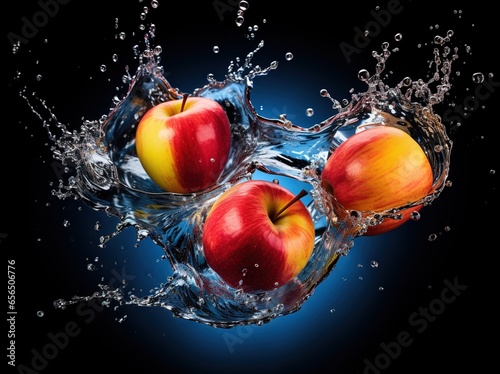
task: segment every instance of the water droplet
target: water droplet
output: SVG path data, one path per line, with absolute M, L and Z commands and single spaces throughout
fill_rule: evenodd
M 210 162 L 213 163 L 215 163 L 215 159 L 214 158 L 210 158 Z
M 484 81 L 484 77 L 483 73 L 479 72 L 477 72 L 472 75 L 472 79 L 474 83 L 478 83 L 478 84 L 483 82 Z
M 96 270 L 96 266 L 94 264 L 90 263 L 87 265 L 87 270 L 92 271 Z
M 360 80 L 365 82 L 369 80 L 370 76 L 369 72 L 365 69 L 361 69 L 358 73 L 358 77 Z
M 244 22 L 244 17 L 242 16 L 237 16 L 235 22 L 238 27 L 240 27 Z
M 293 57 L 293 53 L 289 52 L 287 52 L 285 56 L 285 59 L 288 61 L 292 60 L 294 56 Z
M 421 217 L 420 212 L 416 211 L 412 211 L 414 212 L 411 212 L 410 217 L 412 220 L 416 221 L 420 219 Z
M 127 315 L 122 316 L 124 317 L 118 318 L 115 320 L 119 323 L 123 323 L 126 319 L 127 317 Z
M 239 2 L 239 9 L 243 11 L 244 11 L 248 10 L 249 6 L 249 5 L 248 1 L 245 1 L 243 0 Z

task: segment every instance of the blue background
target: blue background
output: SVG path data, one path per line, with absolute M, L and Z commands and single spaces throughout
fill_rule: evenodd
M 99 237 L 114 232 L 118 219 L 90 209 L 81 201 L 60 200 L 50 194 L 62 174 L 51 158 L 50 143 L 40 121 L 17 95 L 19 87 L 11 78 L 21 70 L 22 81 L 45 97 L 61 122 L 78 126 L 82 119 L 96 119 L 110 110 L 112 96 L 124 90 L 121 78 L 127 63 L 133 72 L 137 65 L 131 46 L 142 43 L 138 29 L 140 8 L 148 3 L 109 1 L 105 8 L 100 1 L 72 1 L 60 6 L 16 56 L 6 37 L 3 43 L 7 79 L 4 133 L 2 137 L 3 199 L 0 248 L 7 258 L 16 260 L 16 364 L 33 368 L 33 357 L 53 343 L 50 337 L 59 335 L 61 347 L 35 372 L 60 373 L 75 371 L 146 373 L 235 373 L 272 372 L 397 373 L 450 372 L 471 363 L 478 372 L 496 364 L 493 343 L 498 325 L 493 309 L 497 281 L 492 241 L 496 239 L 491 213 L 497 211 L 496 176 L 489 171 L 498 169 L 498 159 L 493 157 L 495 112 L 500 97 L 497 84 L 460 127 L 449 125 L 453 144 L 450 178 L 453 184 L 429 207 L 424 208 L 421 219 L 382 236 L 356 239 L 354 246 L 297 312 L 274 320 L 265 325 L 220 329 L 173 317 L 169 310 L 123 306 L 117 310 L 87 303 L 61 310 L 53 307 L 55 299 L 91 295 L 99 283 L 125 279 L 124 291 L 141 295 L 157 285 L 172 272 L 167 262 L 159 260 L 162 250 L 147 239 L 137 244 L 135 231 L 130 227 L 100 248 Z M 251 101 L 263 116 L 275 117 L 284 112 L 298 125 L 309 126 L 336 113 L 328 100 L 318 95 L 324 87 L 337 99 L 350 98 L 349 90 L 362 91 L 366 88 L 357 78 L 359 69 L 375 67 L 371 52 L 399 32 L 403 34 L 400 51 L 389 59 L 388 66 L 397 80 L 406 75 L 425 76 L 431 55 L 416 47 L 418 42 L 430 42 L 435 34 L 454 28 L 462 51 L 449 100 L 461 104 L 475 91 L 470 77 L 474 71 L 493 72 L 497 81 L 499 64 L 488 41 L 498 38 L 490 6 L 482 0 L 471 6 L 457 4 L 437 10 L 429 1 L 400 1 L 401 10 L 348 62 L 339 47 L 340 42 L 352 43 L 357 29 L 373 21 L 372 9 L 387 9 L 387 3 L 345 4 L 317 1 L 301 3 L 274 1 L 272 7 L 251 0 L 243 28 L 236 27 L 234 1 L 208 1 L 171 5 L 164 1 L 145 20 L 157 24 L 156 43 L 163 47 L 162 61 L 169 83 L 187 93 L 205 84 L 208 72 L 222 80 L 230 60 L 247 55 L 262 38 L 266 44 L 253 60 L 265 68 L 274 60 L 280 61 L 278 69 L 256 79 Z M 30 19 L 42 9 L 36 1 L 21 1 L 3 13 L 4 35 L 21 32 L 24 17 Z M 427 326 L 412 323 L 410 316 L 422 308 L 445 306 Z M 447 280 L 467 287 L 450 303 L 441 302 Z M 400 333 L 407 331 L 412 342 L 388 357 L 382 345 L 393 346 Z M 246 26 L 260 25 L 254 40 L 246 40 Z M 124 42 L 113 39 L 118 30 L 128 32 Z M 305 110 L 311 106 L 315 111 L 314 117 L 306 117 Z M 226 4 L 226 11 L 216 12 L 215 5 Z M 286 51 L 295 54 L 291 62 L 284 59 Z M 86 270 L 89 262 L 99 267 L 96 271 Z M 463 52 L 467 45 L 473 46 L 471 56 Z M 378 363 L 378 370 L 367 369 L 369 363 Z M 101 64 L 108 65 L 105 74 L 98 71 Z M 113 64 L 111 54 L 116 52 L 120 59 Z M 214 45 L 221 47 L 217 55 L 211 50 Z M 378 269 L 370 266 L 372 259 L 379 263 Z M 9 372 L 32 372 L 16 370 L 8 365 Z M 74 334 L 63 340 L 62 332 Z M 100 230 L 93 229 L 97 221 L 102 225 Z M 444 104 L 437 109 L 444 111 L 450 107 Z M 460 17 L 452 11 L 462 9 Z

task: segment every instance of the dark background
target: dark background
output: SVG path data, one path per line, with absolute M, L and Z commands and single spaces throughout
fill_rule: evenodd
M 146 1 L 68 1 L 61 4 L 43 0 L 11 2 L 2 8 L 3 64 L 2 207 L 0 247 L 6 260 L 15 260 L 16 281 L 15 368 L 6 364 L 9 373 L 63 373 L 75 371 L 146 373 L 249 373 L 253 372 L 388 373 L 453 372 L 470 365 L 475 373 L 496 368 L 497 316 L 495 312 L 497 277 L 496 243 L 497 185 L 495 171 L 498 166 L 494 128 L 498 122 L 499 86 L 498 30 L 493 8 L 485 1 L 444 6 L 432 1 L 373 2 L 369 3 L 317 1 L 295 3 L 251 1 L 242 27 L 235 26 L 236 1 L 161 2 L 156 10 Z M 428 78 L 433 36 L 455 30 L 453 45 L 459 48 L 449 97 L 435 110 L 448 113 L 453 104 L 472 107 L 459 124 L 444 117 L 453 146 L 449 179 L 452 183 L 433 204 L 422 211 L 422 218 L 383 236 L 357 239 L 354 246 L 298 312 L 276 319 L 265 325 L 219 329 L 174 317 L 168 310 L 136 307 L 104 308 L 99 304 L 80 303 L 63 310 L 53 308 L 54 300 L 89 295 L 98 290 L 97 283 L 116 284 L 125 279 L 124 291 L 141 295 L 162 282 L 170 271 L 158 248 L 148 240 L 137 243 L 135 233 L 128 228 L 100 249 L 99 237 L 113 233 L 118 220 L 90 209 L 82 201 L 61 200 L 51 194 L 63 172 L 52 158 L 51 142 L 42 122 L 17 94 L 25 86 L 46 101 L 61 122 L 76 130 L 85 118 L 93 120 L 110 111 L 113 96 L 126 91 L 121 79 L 127 64 L 133 74 L 138 63 L 131 48 L 136 44 L 143 48 L 140 13 L 143 6 L 150 8 L 144 24 L 155 23 L 157 32 L 154 43 L 162 46 L 162 62 L 169 82 L 187 93 L 205 84 L 208 72 L 222 80 L 231 59 L 243 57 L 263 39 L 266 45 L 253 60 L 264 67 L 277 60 L 279 69 L 256 79 L 251 101 L 269 118 L 285 112 L 294 123 L 309 126 L 335 113 L 329 101 L 318 94 L 325 87 L 337 99 L 350 98 L 349 90 L 361 91 L 366 88 L 356 77 L 361 67 L 373 71 L 375 63 L 370 53 L 386 41 L 401 49 L 388 60 L 389 80 L 399 81 L 405 76 Z M 339 46 L 341 42 L 353 45 L 356 32 L 375 19 L 371 10 L 379 13 L 398 4 L 386 25 L 375 28 L 370 40 L 348 61 Z M 23 25 L 43 9 L 42 4 L 51 4 L 51 15 L 38 19 L 41 26 L 25 40 L 18 53 L 13 55 L 9 35 L 23 36 Z M 444 303 L 443 292 L 451 282 L 462 286 L 457 297 Z M 494 74 L 480 90 L 471 77 L 476 71 Z M 408 333 L 412 343 L 396 350 L 395 342 L 403 331 Z M 421 308 L 431 308 L 432 321 L 423 326 Z M 383 346 L 392 347 L 392 358 L 383 361 Z M 259 25 L 254 39 L 248 37 L 247 26 Z M 393 35 L 401 31 L 404 39 L 397 45 Z M 309 119 L 304 112 L 311 106 L 316 114 Z M 378 363 L 378 370 L 367 370 L 368 363 Z M 285 52 L 293 52 L 293 60 L 285 61 Z M 114 37 L 121 31 L 127 32 L 124 40 Z M 98 267 L 96 271 L 86 270 L 89 262 Z M 371 260 L 378 260 L 379 268 L 370 267 Z M 99 70 L 101 63 L 107 66 L 106 73 Z M 214 45 L 221 47 L 217 55 L 212 50 Z M 113 52 L 119 56 L 117 63 L 112 61 Z M 42 362 L 39 352 L 50 358 Z

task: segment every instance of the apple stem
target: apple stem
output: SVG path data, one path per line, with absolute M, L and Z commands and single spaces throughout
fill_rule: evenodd
M 275 214 L 272 220 L 274 223 L 282 213 L 289 207 L 297 201 L 308 194 L 308 192 L 303 189 L 296 195 L 296 196 L 283 207 Z
M 181 106 L 181 110 L 179 111 L 183 112 L 185 105 L 185 104 L 187 100 L 189 95 L 188 94 L 184 94 L 183 97 L 182 105 Z

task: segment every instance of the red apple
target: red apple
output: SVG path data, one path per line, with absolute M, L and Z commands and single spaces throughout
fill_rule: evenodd
M 430 193 L 433 182 L 433 172 L 429 161 L 421 146 L 406 132 L 394 127 L 384 125 L 380 125 L 359 132 L 345 140 L 329 157 L 321 174 L 321 181 L 324 188 L 334 196 L 338 203 L 348 210 L 355 210 L 361 212 L 380 212 L 393 208 L 397 208 L 415 203 Z M 395 229 L 410 219 L 412 212 L 420 210 L 422 205 L 401 209 L 402 219 L 385 218 L 379 225 L 369 226 L 365 235 L 378 235 Z
M 285 284 L 297 276 L 308 262 L 314 248 L 315 234 L 314 224 L 309 212 L 300 199 L 306 192 L 294 196 L 292 192 L 276 183 L 260 180 L 252 180 L 237 184 L 224 192 L 215 202 L 208 213 L 204 224 L 202 241 L 204 253 L 207 263 L 229 286 L 249 292 L 274 289 Z
M 165 191 L 179 193 L 189 193 L 203 190 L 215 184 L 223 172 L 229 156 L 231 137 L 230 123 L 225 111 L 219 103 L 209 98 L 184 96 L 184 99 L 173 100 L 161 103 L 149 109 L 140 121 L 136 133 L 136 149 L 138 157 L 145 171 L 155 183 Z

